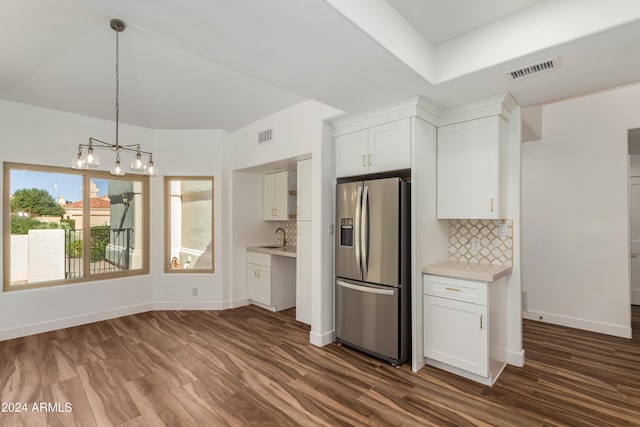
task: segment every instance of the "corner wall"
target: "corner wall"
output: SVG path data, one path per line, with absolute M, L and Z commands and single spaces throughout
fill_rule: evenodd
M 308 158 L 310 153 L 313 160 L 312 175 L 312 203 L 313 207 L 312 224 L 313 257 L 312 266 L 312 313 L 311 342 L 317 345 L 323 345 L 333 341 L 333 246 L 329 243 L 334 239 L 328 233 L 329 224 L 333 224 L 333 186 L 334 182 L 333 161 L 333 153 L 329 128 L 324 122 L 342 112 L 313 100 L 308 100 L 262 119 L 232 133 L 227 155 L 228 163 L 225 175 L 232 179 L 228 184 L 232 192 L 237 183 L 233 171 L 291 158 Z M 232 281 L 227 283 L 234 287 L 228 291 L 236 301 L 246 297 L 246 266 L 239 258 L 232 261 Z M 273 128 L 273 141 L 258 146 L 256 134 L 269 128 Z M 231 212 L 224 228 L 242 226 Z M 233 246 L 233 253 L 238 257 L 244 247 L 237 248 L 239 242 L 228 240 Z M 231 198 L 247 197 L 247 195 L 233 192 Z
M 634 85 L 542 106 L 543 128 L 541 141 L 522 145 L 522 225 L 523 287 L 526 294 L 524 312 L 525 318 L 630 338 L 629 217 L 627 129 L 640 127 L 640 85 Z
M 223 293 L 223 259 L 225 255 L 223 248 L 223 151 L 230 134 L 223 130 L 153 130 L 154 144 L 153 148 L 154 158 L 162 175 L 152 179 L 151 200 L 152 219 L 151 228 L 151 252 L 150 269 L 153 279 L 153 309 L 195 309 L 216 310 L 227 308 L 228 304 Z M 214 239 L 214 273 L 172 273 L 168 274 L 164 272 L 164 223 L 165 219 L 164 208 L 164 176 L 214 176 L 213 203 L 214 227 L 213 233 Z M 192 296 L 193 287 L 197 289 L 198 296 Z

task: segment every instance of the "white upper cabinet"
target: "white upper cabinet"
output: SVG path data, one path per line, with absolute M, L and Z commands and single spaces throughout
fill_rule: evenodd
M 398 120 L 342 135 L 335 137 L 336 169 L 336 177 L 354 176 L 410 168 L 411 145 L 410 117 Z
M 368 157 L 369 173 L 373 173 L 410 168 L 410 156 L 411 152 L 410 143 L 410 119 L 406 118 L 370 128 L 368 132 Z
M 263 193 L 264 199 L 263 220 L 279 220 L 281 221 L 289 219 L 289 183 L 290 179 L 288 171 L 265 175 L 264 180 Z
M 363 130 L 336 137 L 335 140 L 335 154 L 336 176 L 338 177 L 362 175 L 368 173 L 368 130 Z
M 310 221 L 312 216 L 312 199 L 311 195 L 312 173 L 312 159 L 308 159 L 297 162 L 297 220 Z
M 497 115 L 445 126 L 438 128 L 437 157 L 437 218 L 442 219 L 500 219 L 505 217 L 506 205 L 505 200 L 508 124 L 501 116 Z

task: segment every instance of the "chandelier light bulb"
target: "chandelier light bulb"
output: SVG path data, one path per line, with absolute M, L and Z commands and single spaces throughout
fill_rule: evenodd
M 72 170 L 73 169 L 87 169 L 88 165 L 85 159 L 84 159 L 81 147 L 79 147 L 77 154 L 73 156 L 71 163 Z
M 145 175 L 150 176 L 157 176 L 158 174 L 158 170 L 155 166 L 151 156 L 150 156 L 149 160 L 145 168 L 144 173 Z
M 116 158 L 116 159 L 116 160 L 112 167 L 110 171 L 111 175 L 120 176 L 124 176 L 125 174 L 124 168 L 121 165 L 119 152 Z
M 133 170 L 141 170 L 145 169 L 145 165 L 141 155 L 140 151 L 138 151 L 134 160 L 132 160 L 130 167 Z
M 86 161 L 89 167 L 90 166 L 97 166 L 101 163 L 100 162 L 99 156 L 95 153 L 92 145 L 90 145 L 87 151 Z

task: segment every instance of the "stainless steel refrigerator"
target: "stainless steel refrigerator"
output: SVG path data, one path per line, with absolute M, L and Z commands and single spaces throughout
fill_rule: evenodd
M 409 182 L 399 178 L 380 179 L 338 183 L 336 191 L 336 221 L 337 227 L 335 251 L 335 267 L 336 271 L 335 300 L 336 341 L 397 365 L 408 361 L 410 350 L 410 200 Z

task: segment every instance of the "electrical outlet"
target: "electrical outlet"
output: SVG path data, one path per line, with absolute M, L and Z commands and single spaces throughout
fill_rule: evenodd
M 508 225 L 503 223 L 499 225 L 499 235 L 500 237 L 504 237 L 508 236 Z
M 477 251 L 480 250 L 480 239 L 475 238 L 477 239 L 471 239 L 471 248 L 473 251 Z
M 198 288 L 192 288 L 192 296 L 198 296 Z

